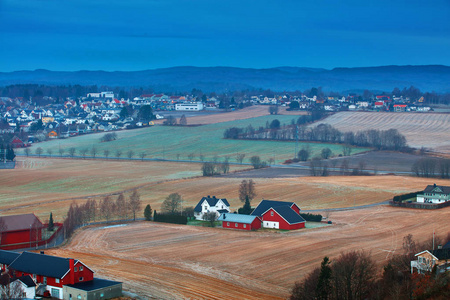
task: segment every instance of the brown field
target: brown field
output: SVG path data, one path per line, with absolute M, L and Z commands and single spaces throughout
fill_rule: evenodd
M 46 251 L 50 254 L 78 258 L 95 270 L 98 276 L 124 281 L 124 289 L 144 297 L 161 299 L 282 299 L 287 297 L 294 283 L 320 264 L 321 259 L 325 256 L 335 258 L 342 252 L 359 249 L 370 251 L 373 258 L 381 267 L 392 255 L 402 253 L 402 237 L 410 233 L 420 242 L 430 237 L 435 229 L 437 234 L 443 236 L 447 234 L 450 208 L 432 211 L 395 208 L 387 206 L 378 206 L 370 208 L 346 211 L 333 212 L 330 218 L 335 225 L 318 228 L 279 233 L 267 231 L 257 232 L 240 232 L 231 230 L 161 224 L 149 222 L 139 222 L 121 227 L 93 227 L 80 230 L 68 245 L 60 249 Z
M 398 113 L 376 112 L 339 112 L 325 119 L 320 123 L 326 123 L 331 125 L 342 131 L 353 131 L 373 129 L 386 130 L 393 128 L 396 129 L 406 137 L 409 146 L 417 148 L 425 147 L 434 149 L 434 151 L 450 154 L 450 114 L 440 113 Z
M 269 107 L 268 105 L 258 105 L 245 108 L 240 110 L 221 113 L 214 113 L 196 116 L 188 118 L 188 124 L 191 125 L 197 124 L 198 125 L 212 124 L 225 122 L 237 120 L 248 119 L 262 116 L 269 115 L 268 111 Z M 285 107 L 279 107 L 279 115 L 303 115 L 307 113 L 303 111 L 287 111 Z M 155 120 L 154 123 L 157 124 L 162 124 L 164 120 Z
M 153 209 L 159 210 L 162 202 L 170 193 L 179 192 L 185 200 L 184 206 L 195 206 L 201 197 L 211 195 L 227 198 L 233 210 L 243 205 L 238 199 L 238 187 L 242 179 L 225 176 L 186 178 L 200 175 L 200 164 L 194 163 L 104 161 L 98 160 L 81 160 L 25 158 L 15 170 L 0 170 L 0 210 L 2 214 L 16 214 L 32 212 L 46 220 L 51 210 L 56 221 L 62 221 L 71 202 L 83 203 L 89 198 L 102 199 L 104 195 L 124 192 L 127 197 L 131 189 L 138 188 L 143 205 L 151 204 Z M 262 198 L 296 202 L 303 209 L 315 209 L 349 207 L 356 205 L 364 205 L 382 202 L 397 194 L 420 190 L 433 183 L 448 185 L 448 180 L 395 176 L 370 176 L 364 177 L 342 176 L 326 177 L 260 178 L 253 179 L 256 183 L 257 196 L 253 203 L 254 207 Z

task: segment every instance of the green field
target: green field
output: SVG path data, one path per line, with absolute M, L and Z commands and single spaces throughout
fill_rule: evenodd
M 202 155 L 204 160 L 212 160 L 215 155 L 221 158 L 229 156 L 233 162 L 237 153 L 246 154 L 244 162 L 254 155 L 258 155 L 264 160 L 274 159 L 276 163 L 280 163 L 287 159 L 293 158 L 295 151 L 295 142 L 269 141 L 235 140 L 222 139 L 224 130 L 230 127 L 245 127 L 251 124 L 254 127 L 265 126 L 267 122 L 277 119 L 282 123 L 289 124 L 294 117 L 281 115 L 273 116 L 269 115 L 255 118 L 193 127 L 180 127 L 156 126 L 132 130 L 117 131 L 117 140 L 109 142 L 100 142 L 101 137 L 106 133 L 91 134 L 65 139 L 52 140 L 33 145 L 30 153 L 35 154 L 37 147 L 42 147 L 44 155 L 48 155 L 47 149 L 51 149 L 52 156 L 59 156 L 59 149 L 64 149 L 64 155 L 68 156 L 68 149 L 72 147 L 77 148 L 75 156 L 80 156 L 83 149 L 88 150 L 87 157 L 93 147 L 97 150 L 97 156 L 104 156 L 104 150 L 109 149 L 109 158 L 116 157 L 118 150 L 122 152 L 121 157 L 126 159 L 128 151 L 133 151 L 133 158 L 139 158 L 141 153 L 146 153 L 146 158 L 154 158 L 175 159 L 188 160 L 189 154 L 195 154 L 193 160 L 199 160 Z M 335 156 L 342 153 L 342 145 L 309 143 L 313 156 L 318 155 L 323 147 L 329 147 Z M 353 154 L 368 150 L 361 148 L 356 148 L 351 152 Z M 299 150 L 307 143 L 299 143 Z

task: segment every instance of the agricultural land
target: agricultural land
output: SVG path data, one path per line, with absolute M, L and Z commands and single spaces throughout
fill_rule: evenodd
M 410 234 L 420 241 L 430 238 L 434 229 L 438 235 L 447 235 L 450 208 L 435 210 L 415 210 L 391 207 L 385 203 L 395 195 L 423 190 L 428 184 L 450 185 L 449 180 L 412 177 L 401 174 L 410 172 L 410 165 L 420 156 L 390 152 L 366 152 L 372 149 L 353 148 L 352 156 L 332 158 L 336 160 L 349 159 L 354 166 L 364 161 L 372 176 L 344 176 L 310 177 L 306 172 L 308 165 L 281 165 L 285 160 L 294 157 L 295 142 L 239 140 L 226 140 L 222 138 L 224 130 L 229 127 L 264 126 L 275 118 L 288 125 L 298 117 L 294 113 L 282 111 L 280 115 L 269 115 L 259 107 L 217 115 L 205 115 L 188 118 L 188 124 L 203 124 L 199 126 L 159 126 L 117 132 L 117 140 L 101 143 L 102 134 L 93 134 L 35 144 L 31 149 L 42 148 L 46 157 L 18 155 L 14 170 L 0 169 L 0 214 L 7 215 L 33 212 L 45 222 L 52 211 L 56 222 L 62 222 L 71 203 L 83 204 L 89 199 L 101 200 L 109 194 L 115 199 L 121 192 L 128 198 L 134 189 L 139 192 L 143 208 L 148 204 L 159 212 L 163 199 L 175 191 L 183 197 L 183 207 L 195 206 L 203 196 L 214 195 L 228 200 L 233 211 L 242 206 L 238 194 L 238 187 L 242 179 L 254 179 L 257 195 L 252 202 L 253 208 L 262 199 L 293 201 L 303 210 L 326 215 L 334 224 L 310 225 L 305 229 L 289 232 L 266 230 L 247 232 L 197 226 L 175 225 L 141 221 L 87 226 L 76 231 L 73 237 L 59 248 L 44 250 L 49 254 L 80 259 L 94 270 L 98 276 L 124 282 L 124 290 L 147 299 L 286 299 L 294 283 L 320 264 L 323 257 L 336 258 L 341 252 L 362 249 L 368 251 L 380 266 L 393 255 L 401 253 L 403 236 Z M 395 128 L 405 135 L 410 146 L 427 148 L 444 153 L 449 149 L 449 115 L 432 114 L 341 112 L 322 120 L 341 130 L 387 129 Z M 227 156 L 231 160 L 230 173 L 211 177 L 202 177 L 201 162 L 216 159 L 221 161 Z M 248 158 L 258 154 L 264 161 L 273 158 L 275 167 L 252 171 Z M 328 146 L 337 157 L 342 151 L 342 145 L 309 143 L 314 156 Z M 80 151 L 93 148 L 97 150 L 97 158 L 80 157 Z M 238 164 L 234 158 L 238 152 L 246 154 L 244 164 Z M 71 146 L 78 150 L 73 159 L 66 154 Z M 126 151 L 134 151 L 133 159 L 126 158 Z M 109 158 L 102 155 L 106 149 L 110 151 Z M 146 157 L 138 158 L 141 152 L 146 152 Z M 64 155 L 58 155 L 61 148 L 65 150 Z M 114 157 L 117 150 L 122 156 Z M 47 155 L 50 148 L 53 155 Z

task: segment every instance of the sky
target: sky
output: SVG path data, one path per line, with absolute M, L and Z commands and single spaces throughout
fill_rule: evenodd
M 0 72 L 41 69 L 60 71 L 93 70 L 118 71 L 132 71 L 181 66 L 196 66 L 200 67 L 225 66 L 248 68 L 267 68 L 283 66 L 321 68 L 378 66 L 385 65 L 420 65 L 435 64 L 450 65 L 450 0 L 417 1 L 385 0 L 372 1 L 324 0 L 309 1 L 295 0 L 85 0 L 0 0 Z

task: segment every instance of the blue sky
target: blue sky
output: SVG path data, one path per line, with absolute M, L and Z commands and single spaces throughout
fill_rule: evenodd
M 324 68 L 390 65 L 413 65 L 436 64 L 450 65 L 450 0 L 410 1 L 345 1 L 319 0 L 315 1 L 287 0 L 270 1 L 266 0 L 251 1 L 245 0 L 91 0 L 0 0 L 0 71 L 45 69 L 66 71 L 83 70 L 131 71 L 178 66 L 229 66 L 249 68 L 267 68 L 281 66 L 290 66 Z

